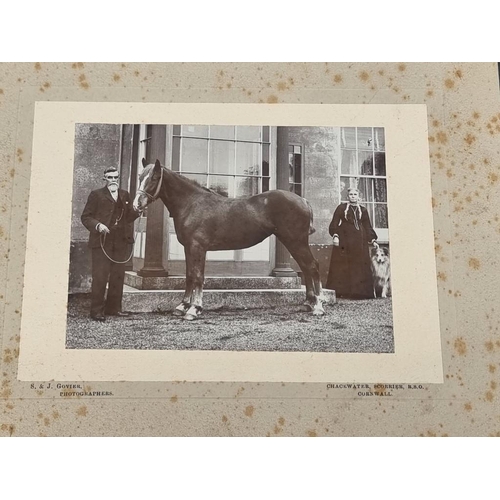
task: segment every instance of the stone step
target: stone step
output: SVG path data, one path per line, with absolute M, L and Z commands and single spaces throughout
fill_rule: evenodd
M 206 311 L 220 308 L 235 309 L 245 309 L 273 307 L 284 305 L 302 305 L 305 300 L 305 286 L 300 289 L 289 289 L 233 290 L 208 290 L 203 292 L 203 306 Z M 123 295 L 122 310 L 133 312 L 171 312 L 181 301 L 183 297 L 183 291 L 171 290 L 137 290 L 125 285 Z M 323 290 L 325 300 L 330 304 L 335 303 L 335 292 L 331 290 Z
M 252 289 L 301 289 L 301 281 L 300 277 L 275 277 L 271 276 L 255 277 L 251 276 L 247 277 L 219 277 L 205 276 L 204 290 L 238 290 L 243 289 L 247 290 Z M 185 276 L 151 277 L 142 277 L 131 271 L 127 271 L 125 275 L 125 284 L 131 287 L 141 290 L 185 290 Z

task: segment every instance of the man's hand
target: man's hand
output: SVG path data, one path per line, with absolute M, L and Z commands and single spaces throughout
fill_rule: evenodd
M 101 223 L 98 224 L 97 230 L 102 234 L 109 234 L 110 232 L 109 228 L 105 225 Z

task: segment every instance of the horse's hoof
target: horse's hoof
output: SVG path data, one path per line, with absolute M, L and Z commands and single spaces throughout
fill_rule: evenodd
M 313 310 L 313 306 L 309 303 L 306 302 L 301 306 L 301 310 L 304 311 L 309 312 Z
M 186 320 L 191 321 L 196 319 L 198 317 L 192 314 L 188 313 L 183 316 L 183 318 Z
M 313 313 L 314 316 L 323 316 L 325 315 L 325 311 L 323 310 L 314 310 Z
M 172 313 L 173 316 L 177 316 L 180 317 L 185 315 L 185 311 L 183 311 L 179 309 L 174 309 L 174 311 Z

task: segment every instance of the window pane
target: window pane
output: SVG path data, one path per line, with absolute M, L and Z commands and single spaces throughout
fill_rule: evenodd
M 210 126 L 210 137 L 220 139 L 229 139 L 234 140 L 235 136 L 235 126 Z
M 269 138 L 270 132 L 270 127 L 266 126 L 267 127 L 262 127 L 262 141 L 265 142 L 269 142 L 270 140 L 270 136 Z
M 374 212 L 373 214 L 374 208 L 374 204 L 372 203 L 363 203 L 363 206 L 365 206 L 367 210 L 372 225 L 373 227 L 374 217 Z
M 199 174 L 192 174 L 188 173 L 186 174 L 182 174 L 186 177 L 197 182 L 200 186 L 205 187 L 207 187 L 207 175 Z
M 228 197 L 230 192 L 232 191 L 231 186 L 233 179 L 232 177 L 220 176 L 210 176 L 209 183 L 208 187 L 219 194 L 224 195 L 222 196 Z
M 358 169 L 356 157 L 356 151 L 342 150 L 341 153 L 341 173 L 344 174 L 358 175 Z
M 253 141 L 257 142 L 261 142 L 261 131 L 262 127 L 256 126 L 236 126 L 237 136 L 237 140 Z
M 374 227 L 383 228 L 388 228 L 388 218 L 387 205 L 385 204 L 376 204 L 375 207 L 375 222 Z
M 374 131 L 374 139 L 375 144 L 374 146 L 376 151 L 385 151 L 385 133 L 384 128 L 375 128 Z
M 236 174 L 243 175 L 260 175 L 260 154 L 261 148 L 259 144 L 245 143 L 236 143 Z
M 294 181 L 296 183 L 301 183 L 302 181 L 302 158 L 300 154 L 294 154 L 294 168 L 295 172 Z
M 262 146 L 262 175 L 265 176 L 269 176 L 269 146 L 270 145 L 266 144 Z
M 259 178 L 255 177 L 245 177 L 241 178 L 236 177 L 235 180 L 235 198 L 238 198 L 246 196 L 250 196 L 258 194 L 259 188 Z
M 182 139 L 181 146 L 181 172 L 207 172 L 208 166 L 208 141 L 199 139 Z
M 376 178 L 373 180 L 374 184 L 374 201 L 379 202 L 387 202 L 387 196 L 386 179 L 380 179 Z
M 262 192 L 269 191 L 269 185 L 270 181 L 269 177 L 263 177 L 262 180 Z
M 181 135 L 183 136 L 196 137 L 202 137 L 207 138 L 208 136 L 208 126 L 183 125 L 182 124 L 181 131 Z
M 367 179 L 361 178 L 363 179 L 359 179 L 358 188 L 360 192 L 360 200 L 363 205 L 373 201 L 372 179 Z
M 386 176 L 386 170 L 385 153 L 383 152 L 376 152 L 375 155 L 375 175 L 380 176 Z
M 357 144 L 359 149 L 369 150 L 373 150 L 373 129 L 366 127 L 359 127 L 357 130 L 358 133 L 357 138 Z
M 216 141 L 210 141 L 210 173 L 229 174 L 233 174 L 234 170 L 234 158 L 235 144 L 234 142 Z
M 352 127 L 341 128 L 341 146 L 342 148 L 346 148 L 355 149 L 356 147 L 356 129 Z
M 366 151 L 359 151 L 358 155 L 358 159 L 360 167 L 360 175 L 373 175 L 373 153 Z

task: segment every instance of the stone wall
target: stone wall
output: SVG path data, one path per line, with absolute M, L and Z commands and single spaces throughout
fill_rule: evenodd
M 69 293 L 89 291 L 91 282 L 90 251 L 87 246 L 89 232 L 81 222 L 80 218 L 91 190 L 104 186 L 103 175 L 105 168 L 112 166 L 119 167 L 121 143 L 121 125 L 105 124 L 76 124 L 75 131 L 75 145 L 72 212 L 69 287 Z

